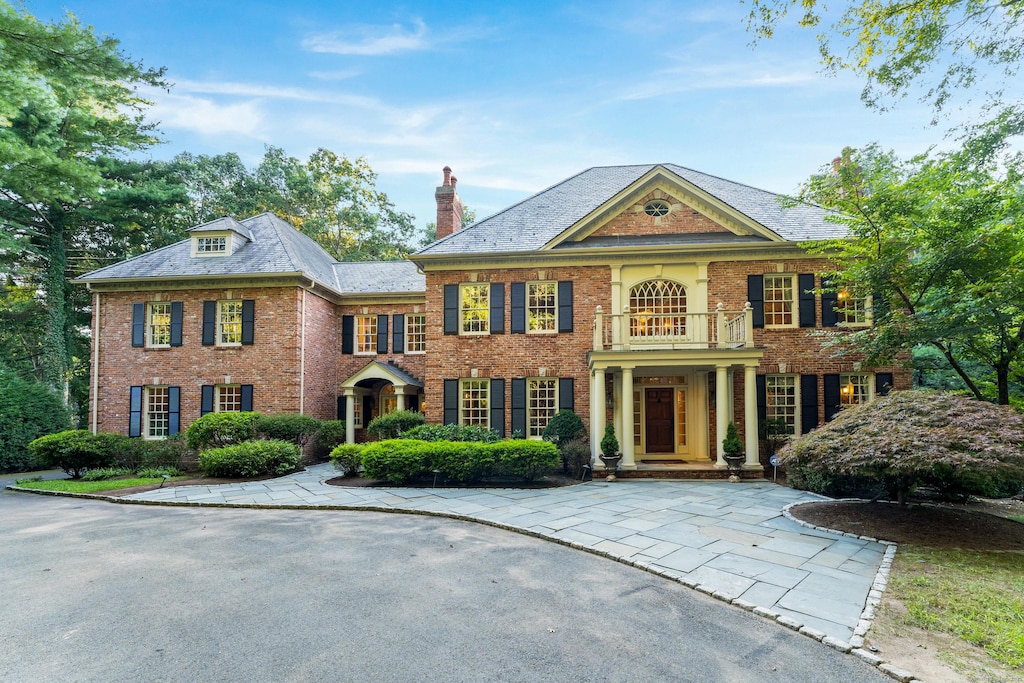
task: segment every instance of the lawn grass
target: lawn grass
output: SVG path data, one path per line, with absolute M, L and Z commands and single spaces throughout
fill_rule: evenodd
M 67 479 L 40 481 L 28 481 L 20 480 L 14 483 L 19 487 L 32 489 L 76 493 L 94 493 L 111 490 L 158 484 L 163 481 L 163 478 L 131 478 L 129 479 L 121 479 L 94 481 L 84 481 Z M 181 479 L 185 477 L 171 477 L 169 481 Z
M 951 634 L 984 649 L 992 657 L 1012 668 L 1024 671 L 1024 556 L 1014 553 L 989 552 L 923 548 L 905 545 L 898 554 L 898 569 L 890 576 L 889 587 L 892 595 L 903 603 L 908 611 L 905 622 L 919 628 Z

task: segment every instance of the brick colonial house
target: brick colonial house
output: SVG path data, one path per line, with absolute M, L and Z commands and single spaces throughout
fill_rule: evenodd
M 485 424 L 505 435 L 538 436 L 557 409 L 571 408 L 588 423 L 594 456 L 606 423 L 614 424 L 623 450 L 622 470 L 655 473 L 722 467 L 721 438 L 733 420 L 746 444 L 748 470 L 759 470 L 757 423 L 773 417 L 799 435 L 830 419 L 843 404 L 860 402 L 894 388 L 909 388 L 910 373 L 894 368 L 862 369 L 853 357 L 832 357 L 821 342 L 852 327 L 870 325 L 870 301 L 819 293 L 828 263 L 805 252 L 800 243 L 842 235 L 817 206 L 783 208 L 774 194 L 670 164 L 590 168 L 469 227 L 461 227 L 462 206 L 449 168 L 437 192 L 437 240 L 403 262 L 339 263 L 287 223 L 268 213 L 241 221 L 226 217 L 191 229 L 189 239 L 82 276 L 93 295 L 91 429 L 149 438 L 175 434 L 207 411 L 298 412 L 348 422 L 347 440 L 356 442 L 372 416 L 403 408 L 423 411 L 428 421 Z

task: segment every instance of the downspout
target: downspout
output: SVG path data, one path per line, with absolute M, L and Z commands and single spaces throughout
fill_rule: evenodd
M 302 288 L 301 307 L 300 357 L 300 392 L 299 415 L 304 414 L 305 384 L 305 372 L 306 320 L 306 288 Z
M 91 430 L 94 434 L 98 433 L 98 407 L 99 363 L 100 356 L 99 352 L 100 342 L 100 297 L 99 292 L 94 292 L 93 315 L 93 337 L 92 344 L 93 352 L 92 375 L 91 398 Z

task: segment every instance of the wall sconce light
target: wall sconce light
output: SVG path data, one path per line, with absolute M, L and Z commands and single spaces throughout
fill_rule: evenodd
M 613 393 L 609 392 L 606 395 L 606 408 L 610 409 L 614 408 L 614 397 Z

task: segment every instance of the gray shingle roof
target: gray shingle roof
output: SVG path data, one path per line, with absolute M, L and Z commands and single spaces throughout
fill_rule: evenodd
M 387 262 L 337 262 L 334 267 L 342 292 L 355 294 L 372 293 L 425 293 L 425 276 L 417 270 L 416 264 L 408 261 L 389 261 Z
M 839 237 L 846 233 L 841 227 L 824 221 L 825 210 L 808 204 L 785 209 L 779 204 L 779 195 L 672 164 L 647 164 L 643 165 L 597 167 L 588 169 L 418 251 L 417 255 L 451 255 L 504 252 L 528 252 L 538 250 L 653 169 L 660 167 L 692 184 L 787 240 L 802 241 Z

